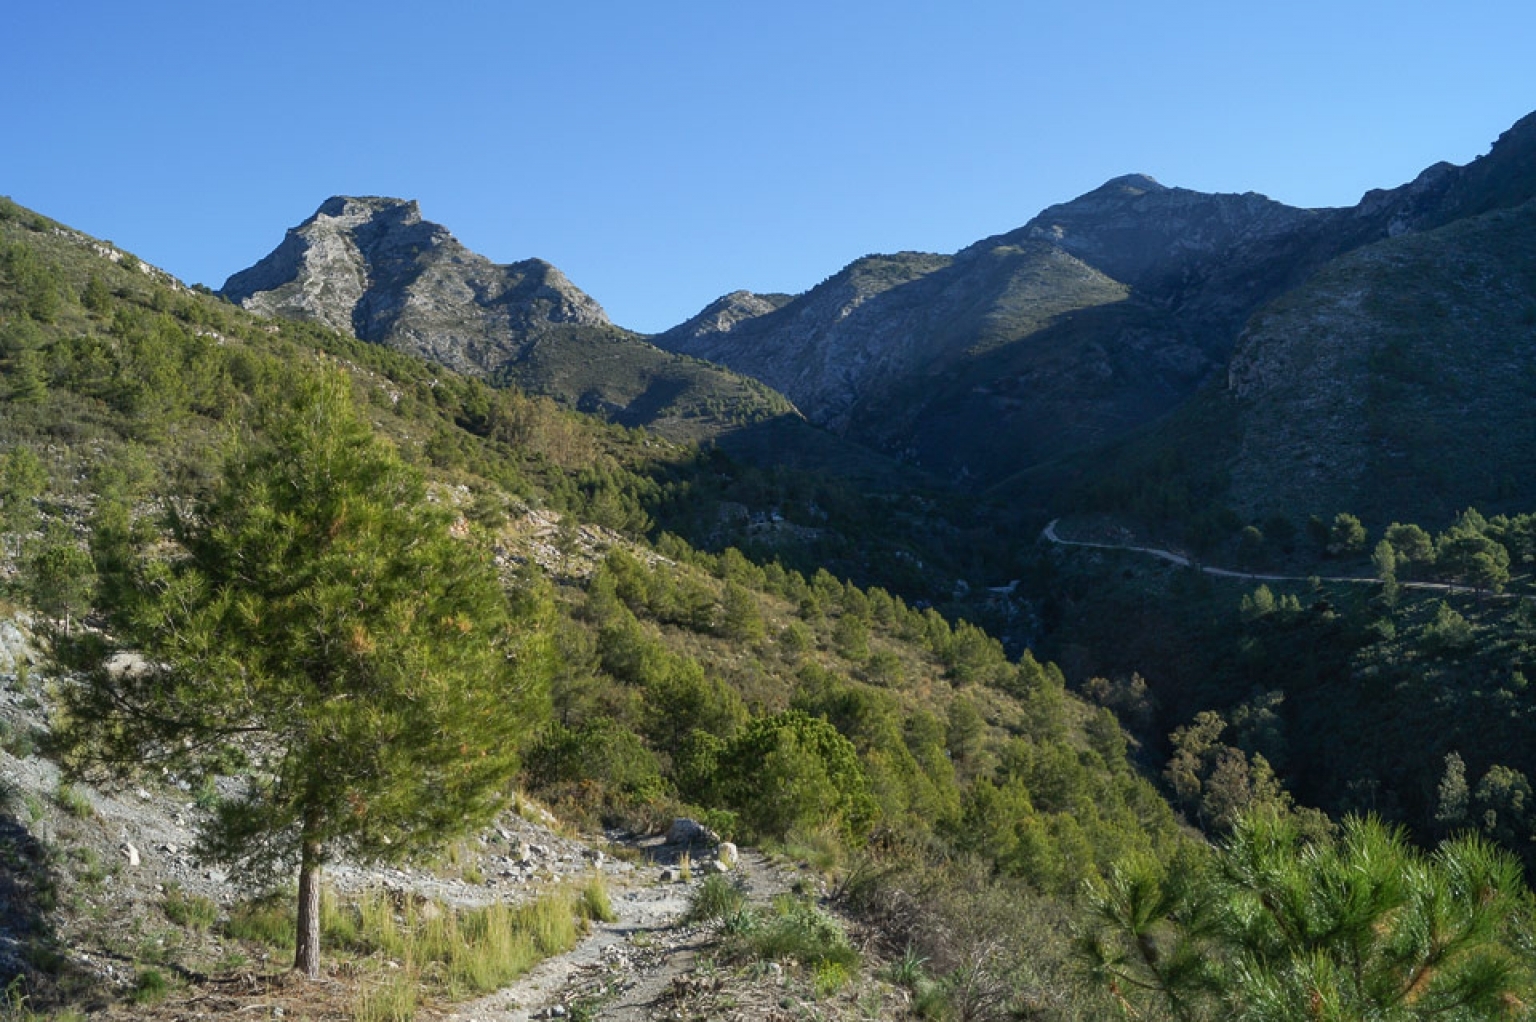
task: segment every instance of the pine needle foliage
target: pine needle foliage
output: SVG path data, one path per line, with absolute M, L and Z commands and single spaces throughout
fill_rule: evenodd
M 1304 837 L 1294 820 L 1270 814 L 1242 817 L 1228 840 L 1201 863 L 1165 864 L 1144 857 L 1122 863 L 1090 898 L 1098 923 L 1086 932 L 1079 948 L 1089 975 L 1134 1017 L 1146 1012 L 1178 1019 L 1296 1020 L 1435 1019 L 1471 1020 L 1529 1017 L 1530 957 L 1525 951 L 1532 909 L 1515 858 L 1477 836 L 1453 839 L 1427 854 L 1409 845 L 1403 833 L 1372 818 L 1348 818 L 1336 839 Z
M 206 854 L 259 871 L 299 862 L 300 900 L 296 968 L 318 974 L 318 883 L 321 867 L 341 855 L 371 861 L 398 859 L 487 823 L 504 806 L 523 736 L 540 708 L 548 659 L 542 611 L 535 603 L 514 607 L 488 556 L 427 493 L 421 474 L 404 463 L 355 410 L 347 377 L 328 372 L 300 377 L 289 400 L 265 411 L 258 434 L 236 442 L 219 477 L 188 513 L 171 515 L 172 552 L 134 545 L 133 529 L 98 530 L 98 561 L 110 577 L 112 642 L 74 646 L 93 667 L 66 694 L 65 745 L 77 764 L 99 763 L 122 771 L 153 762 L 199 778 L 241 768 L 244 789 L 221 800 L 201 836 Z M 113 656 L 128 649 L 142 654 L 141 667 L 109 671 Z

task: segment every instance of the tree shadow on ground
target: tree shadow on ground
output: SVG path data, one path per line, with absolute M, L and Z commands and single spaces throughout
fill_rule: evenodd
M 34 1010 L 56 1005 L 63 992 L 80 985 L 70 981 L 72 969 L 64 945 L 53 924 L 52 915 L 58 903 L 58 878 L 51 849 L 9 811 L 0 813 L 0 989 L 5 991 L 6 1008 L 18 1004 L 24 997 L 26 1006 Z M 0 791 L 0 802 L 9 802 L 9 791 Z

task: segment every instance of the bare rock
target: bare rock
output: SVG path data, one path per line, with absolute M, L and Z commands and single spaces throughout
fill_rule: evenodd
M 718 835 L 697 821 L 687 818 L 678 818 L 673 821 L 666 834 L 666 843 L 691 845 L 696 844 L 716 844 L 720 841 Z

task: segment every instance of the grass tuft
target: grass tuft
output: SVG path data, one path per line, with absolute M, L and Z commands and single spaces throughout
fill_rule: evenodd
M 278 949 L 291 949 L 295 946 L 296 922 L 292 895 L 279 891 L 239 903 L 232 908 L 224 927 L 225 935 L 232 938 L 263 944 Z
M 613 907 L 606 885 L 601 875 L 594 873 L 578 891 L 578 910 L 582 917 L 590 921 L 613 922 L 617 920 L 617 914 Z
M 164 1000 L 170 991 L 170 983 L 161 972 L 155 969 L 144 969 L 137 974 L 131 998 L 134 1003 L 140 1005 L 154 1005 Z
M 79 790 L 66 782 L 61 781 L 55 792 L 54 799 L 60 808 L 70 816 L 77 819 L 91 819 L 95 814 L 95 809 L 89 797 Z
M 723 875 L 713 874 L 706 878 L 694 894 L 685 918 L 688 922 L 702 922 L 727 919 L 737 914 L 745 907 L 746 894 Z
M 354 1022 L 412 1022 L 416 1017 L 418 989 L 416 976 L 408 973 L 396 973 L 388 976 L 380 983 L 365 986 L 354 1002 L 351 1011 Z
M 219 915 L 218 906 L 212 899 L 198 895 L 187 895 L 177 884 L 168 884 L 160 907 L 170 922 L 197 932 L 205 932 L 212 928 Z

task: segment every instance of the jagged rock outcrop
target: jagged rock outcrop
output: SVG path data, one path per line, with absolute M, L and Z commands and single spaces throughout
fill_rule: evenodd
M 782 294 L 759 294 L 744 290 L 738 290 L 715 300 L 689 320 L 667 332 L 680 346 L 693 339 L 705 339 L 729 333 L 741 323 L 775 311 L 793 300 L 793 296 Z
M 228 278 L 221 293 L 250 310 L 286 318 L 310 320 L 468 373 L 486 375 L 514 358 L 526 344 L 556 326 L 607 326 L 610 321 L 598 303 L 577 288 L 555 267 L 537 258 L 501 266 L 464 248 L 444 227 L 423 219 L 417 202 L 390 198 L 337 196 L 327 200 L 311 218 L 289 232 L 273 252 L 253 266 Z
M 571 406 L 631 426 L 645 425 L 682 440 L 714 439 L 747 425 L 795 414 L 789 402 L 752 379 L 656 348 L 642 337 L 612 324 L 600 306 L 549 263 L 534 258 L 502 266 L 466 249 L 443 226 L 424 220 L 415 201 L 376 197 L 332 197 L 257 264 L 228 278 L 222 293 L 250 310 L 274 316 L 316 322 L 459 371 L 555 397 Z

